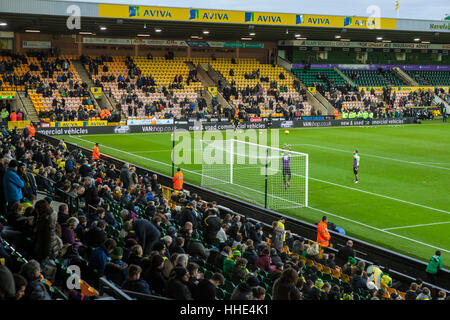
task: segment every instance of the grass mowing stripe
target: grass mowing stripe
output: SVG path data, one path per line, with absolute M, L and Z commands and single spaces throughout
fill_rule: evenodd
M 403 236 L 381 229 L 363 223 L 358 221 L 347 218 L 316 208 L 312 207 L 307 207 L 310 209 L 331 215 L 349 222 L 361 225 L 362 226 L 397 237 L 401 238 L 405 240 L 421 244 L 433 248 L 437 247 L 420 241 Z M 133 153 L 118 149 L 106 145 L 102 145 L 105 147 L 112 150 L 134 156 L 157 163 L 167 166 L 172 166 L 168 164 L 160 161 L 159 161 L 140 156 Z M 316 180 L 334 185 L 343 187 L 351 189 L 357 191 L 363 192 L 365 191 L 332 183 L 323 180 L 311 178 L 311 179 Z M 73 137 L 79 140 L 92 144 L 94 144 L 94 142 L 77 137 Z M 193 171 L 183 169 L 184 171 L 192 173 L 197 175 L 201 175 L 200 173 Z M 398 199 L 392 198 L 390 199 L 411 204 L 410 202 Z M 450 251 L 442 248 L 438 248 L 442 251 L 449 253 Z M 254 191 L 261 192 L 247 187 L 241 186 Z M 371 192 L 365 192 L 373 195 L 379 195 Z M 417 205 L 421 207 L 425 207 L 427 206 Z M 389 198 L 391 197 L 384 196 L 383 197 Z M 434 209 L 440 211 L 442 210 L 436 209 Z M 447 214 L 448 212 L 443 211 Z
M 443 167 L 432 165 L 425 164 L 424 162 L 416 162 L 403 160 L 392 158 L 374 155 L 370 154 L 360 153 L 360 155 L 368 156 L 369 157 L 373 157 L 386 160 L 393 161 L 401 162 L 410 164 L 426 166 L 427 167 L 438 169 L 450 170 L 450 168 Z M 323 149 L 336 151 L 341 152 L 349 153 L 353 151 L 351 151 L 327 147 L 311 144 L 294 144 L 294 146 L 310 146 Z

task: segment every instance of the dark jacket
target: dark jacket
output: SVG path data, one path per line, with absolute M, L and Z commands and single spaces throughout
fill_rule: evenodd
M 86 211 L 88 207 L 88 205 L 90 205 L 96 208 L 100 200 L 98 193 L 97 188 L 94 182 L 90 186 L 85 189 L 84 198 L 85 196 L 86 207 Z
M 231 296 L 230 300 L 251 300 L 253 296 L 252 292 L 252 288 L 245 282 L 241 282 L 238 286 L 235 287 Z
M 203 279 L 201 280 L 200 280 L 197 286 L 195 296 L 195 300 L 215 300 L 216 292 L 216 287 L 207 279 Z
M 25 293 L 24 299 L 27 300 L 52 300 L 52 299 L 44 283 L 42 283 L 39 279 L 35 279 L 33 280 L 28 282 L 28 284 L 26 288 Z
M 59 254 L 58 240 L 55 229 L 56 227 L 56 221 L 53 221 L 50 214 L 46 217 L 40 217 L 36 224 L 36 231 L 34 241 L 35 249 L 35 253 L 38 259 L 43 259 L 48 258 L 52 259 L 56 258 Z
M 193 227 L 193 229 L 197 229 L 198 227 L 198 222 L 197 218 L 193 212 L 194 211 L 190 208 L 184 208 L 182 212 L 181 213 L 179 224 L 180 225 L 184 227 L 185 223 L 189 221 L 190 222 L 192 223 Z
M 109 258 L 109 253 L 108 253 L 105 245 L 101 243 L 100 247 L 97 248 L 92 251 L 89 258 L 89 266 L 90 266 L 97 269 L 97 270 L 103 274 L 105 270 L 107 262 L 108 262 Z
M 130 185 L 131 177 L 131 173 L 129 169 L 125 167 L 123 167 L 120 172 L 120 176 L 119 178 L 122 183 L 123 181 L 124 188 L 128 189 L 129 185 Z
M 122 289 L 140 293 L 145 294 L 151 294 L 149 285 L 148 284 L 145 280 L 141 279 L 137 280 L 126 280 L 122 286 Z
M 348 257 L 350 256 L 354 257 L 355 256 L 353 248 L 346 246 L 344 247 L 342 247 L 338 252 L 337 256 L 341 259 L 342 259 L 342 262 L 345 263 L 348 261 Z
M 273 285 L 272 294 L 272 299 L 275 300 L 288 300 L 288 295 L 291 289 L 292 290 L 298 290 L 295 286 L 289 283 L 285 283 L 280 281 L 280 277 L 276 279 Z
M 86 244 L 91 247 L 97 248 L 98 247 L 107 240 L 107 236 L 104 230 L 103 230 L 98 227 L 92 227 L 85 233 Z
M 365 280 L 363 277 L 356 275 L 355 275 L 351 278 L 351 282 L 350 283 L 353 289 L 361 289 L 368 290 L 366 278 Z
M 190 255 L 194 257 L 200 257 L 203 259 L 207 259 L 208 255 L 208 251 L 200 241 L 192 239 L 191 239 L 187 241 L 186 248 L 186 252 Z
M 167 285 L 166 296 L 173 299 L 178 300 L 193 300 L 191 293 L 189 289 L 185 283 L 180 280 L 174 278 L 170 280 L 169 280 Z
M 160 232 L 154 224 L 147 220 L 143 219 L 138 219 L 133 222 L 133 228 L 138 239 L 138 243 L 142 246 L 144 255 L 148 255 L 151 251 L 154 244 L 159 240 L 160 236 Z
M 145 271 L 143 277 L 151 287 L 153 291 L 162 296 L 167 285 L 167 281 L 160 270 L 155 267 L 151 267 Z
M 107 263 L 105 268 L 104 275 L 105 275 L 107 279 L 120 286 L 128 279 L 128 272 L 127 274 L 128 265 L 124 262 L 121 260 L 111 260 L 111 261 Z
M 205 218 L 204 223 L 205 221 L 205 228 L 204 237 L 206 242 L 210 244 L 214 243 L 217 234 L 221 227 L 220 218 L 215 214 L 213 215 L 209 215 L 209 216 Z

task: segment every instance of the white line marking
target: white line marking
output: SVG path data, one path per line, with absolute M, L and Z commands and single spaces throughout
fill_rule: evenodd
M 366 154 L 360 153 L 360 155 L 382 159 L 387 160 L 400 162 L 410 164 L 419 165 L 432 168 L 439 169 L 450 170 L 450 168 L 437 166 L 433 165 L 424 164 L 423 162 L 417 162 L 402 160 L 399 159 L 380 156 L 370 154 Z M 351 154 L 353 152 L 352 151 L 322 146 L 311 144 L 293 144 L 293 146 L 299 146 L 303 145 L 306 146 L 310 146 L 318 148 L 330 150 L 347 153 Z
M 388 228 L 383 229 L 383 231 L 386 230 L 403 229 L 408 228 L 412 228 L 426 226 L 435 225 L 446 224 L 450 223 L 450 221 L 447 221 L 443 222 L 438 222 L 434 223 L 422 224 L 407 226 L 396 227 Z
M 371 229 L 389 234 L 403 239 L 421 244 L 430 247 L 438 249 L 445 252 L 449 253 L 450 251 L 442 248 L 438 248 L 435 246 L 425 243 L 409 238 L 400 235 L 381 229 L 368 225 L 363 223 L 328 212 L 323 210 L 308 206 L 307 208 L 321 212 L 341 219 L 357 224 L 364 226 Z M 136 156 L 140 158 L 155 162 L 167 166 L 172 166 L 165 163 L 151 159 L 146 158 L 129 152 L 117 149 L 104 145 L 104 147 L 124 153 Z M 94 142 L 77 137 L 73 136 L 72 137 L 90 144 L 94 144 Z M 183 169 L 184 171 L 193 173 L 194 174 L 201 175 L 196 172 Z M 363 190 L 354 189 L 357 191 L 361 191 Z M 398 201 L 404 202 L 402 199 Z M 247 186 L 243 188 L 248 188 Z M 252 189 L 250 190 L 257 191 Z M 438 208 L 437 210 L 441 211 Z M 350 188 L 353 189 L 355 188 Z

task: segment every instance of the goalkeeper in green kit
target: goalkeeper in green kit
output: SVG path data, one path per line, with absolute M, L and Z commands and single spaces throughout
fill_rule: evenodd
M 359 181 L 359 167 L 360 157 L 357 150 L 356 149 L 353 153 L 353 169 L 355 176 L 355 183 L 358 183 Z

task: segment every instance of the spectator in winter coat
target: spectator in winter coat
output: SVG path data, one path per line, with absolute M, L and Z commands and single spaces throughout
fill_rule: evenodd
M 153 291 L 154 291 L 158 294 L 163 295 L 165 289 L 167 285 L 167 281 L 163 275 L 162 270 L 164 266 L 164 259 L 161 255 L 157 254 L 151 258 L 151 264 L 149 268 L 145 271 L 143 277 L 151 287 Z
M 354 259 L 355 255 L 353 248 L 353 242 L 352 240 L 348 240 L 345 247 L 343 247 L 340 249 L 339 250 L 337 256 L 341 259 L 342 263 L 346 263 L 348 261 L 348 257 L 352 256 Z
M 269 251 L 268 247 L 262 247 L 259 251 L 258 255 L 259 255 L 255 263 L 255 267 L 256 266 L 262 270 L 267 272 L 273 269 L 273 267 L 271 267 L 269 252 Z
M 219 218 L 215 209 L 208 209 L 207 213 L 208 215 L 204 220 L 205 227 L 204 234 L 205 242 L 208 244 L 213 244 L 220 229 L 221 229 L 220 224 L 220 218 Z
M 61 249 L 56 232 L 57 217 L 55 213 L 53 213 L 53 209 L 49 206 L 47 201 L 43 199 L 37 202 L 35 206 L 35 211 L 37 215 L 36 219 L 35 228 L 36 232 L 34 238 L 35 253 L 38 260 L 42 260 L 47 258 L 54 259 L 58 257 Z
M 224 246 L 221 252 L 217 255 L 215 259 L 214 264 L 216 267 L 217 268 L 222 270 L 224 265 L 224 261 L 232 254 L 232 250 L 231 247 L 227 246 Z
M 8 211 L 9 213 L 13 204 L 20 201 L 23 197 L 22 190 L 25 186 L 23 181 L 20 178 L 17 172 L 19 163 L 15 160 L 11 160 L 8 165 L 8 167 L 3 177 L 3 184 L 5 199 L 8 205 Z
M 246 281 L 241 282 L 238 286 L 235 287 L 231 296 L 230 300 L 252 300 L 253 298 L 253 288 L 258 287 L 260 283 L 258 279 L 254 276 L 249 276 Z
M 418 287 L 417 283 L 413 282 L 412 282 L 408 291 L 406 291 L 405 296 L 405 300 L 416 300 L 417 295 Z
M 271 248 L 274 248 L 281 252 L 283 249 L 284 230 L 279 226 L 277 221 L 274 221 L 272 224 L 273 229 L 272 233 L 271 244 Z
M 296 288 L 299 277 L 298 274 L 293 268 L 288 268 L 283 271 L 278 279 L 274 281 L 272 292 L 272 300 L 288 300 L 288 295 L 291 290 L 299 290 Z
M 189 279 L 190 275 L 187 269 L 180 266 L 176 266 L 172 271 L 171 279 L 168 281 L 166 295 L 167 297 L 178 300 L 193 300 L 189 288 L 187 287 L 187 283 Z
M 140 278 L 141 277 L 142 269 L 141 267 L 137 265 L 131 264 L 128 268 L 128 280 L 126 280 L 122 286 L 122 289 L 140 293 L 145 294 L 151 294 L 149 285 L 146 281 Z
M 231 277 L 232 279 L 237 281 L 241 281 L 246 279 L 249 272 L 246 267 L 248 262 L 247 259 L 243 258 L 239 258 L 236 263 L 233 267 L 231 273 Z
M 41 270 L 39 262 L 35 260 L 29 260 L 29 262 L 23 265 L 20 271 L 20 273 L 28 282 L 27 286 L 25 290 L 25 294 L 24 299 L 27 300 L 51 300 L 51 297 L 44 284 L 41 280 Z
M 111 255 L 111 260 L 106 264 L 105 271 L 105 276 L 114 283 L 120 286 L 128 279 L 128 264 L 122 260 L 123 256 L 123 249 L 120 247 L 116 247 Z
M 89 229 L 86 233 L 85 235 L 86 239 L 86 244 L 87 246 L 96 248 L 106 241 L 107 237 L 105 230 L 106 228 L 106 222 L 103 220 L 99 220 L 93 223 L 92 223 Z
M 219 286 L 223 285 L 224 281 L 224 276 L 220 273 L 214 273 L 213 276 L 212 275 L 210 279 L 203 278 L 205 279 L 200 280 L 198 284 L 196 289 L 195 300 L 215 300 L 216 292 L 216 288 Z
M 113 252 L 117 245 L 116 241 L 112 239 L 107 239 L 106 241 L 97 248 L 93 250 L 90 256 L 89 261 L 89 266 L 95 268 L 101 273 L 103 274 L 106 267 L 106 265 L 110 258 L 110 254 Z
M 362 276 L 363 272 L 361 269 L 357 268 L 357 269 L 354 276 L 351 278 L 351 282 L 350 283 L 352 287 L 354 290 L 358 289 L 369 290 L 367 286 L 367 280 Z
M 439 250 L 435 252 L 435 255 L 430 258 L 430 262 L 429 262 L 425 271 L 431 283 L 436 284 L 437 279 L 439 272 L 440 269 L 442 268 L 443 264 L 441 256 L 441 252 Z
M 119 178 L 122 183 L 123 183 L 123 187 L 126 189 L 129 189 L 131 182 L 131 173 L 129 169 L 129 164 L 125 163 L 120 172 L 120 176 Z
M 138 243 L 142 246 L 143 250 L 143 255 L 148 256 L 152 249 L 154 244 L 159 240 L 160 236 L 160 232 L 156 226 L 148 220 L 144 219 L 137 219 L 132 222 L 128 221 L 124 224 L 124 229 L 128 232 L 132 230 L 134 231 L 137 238 Z

